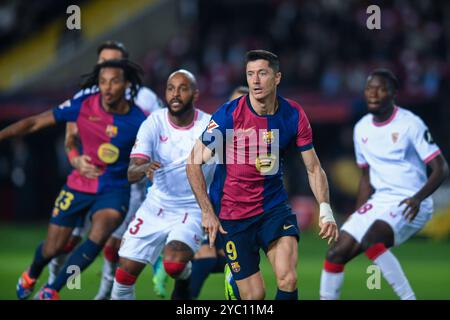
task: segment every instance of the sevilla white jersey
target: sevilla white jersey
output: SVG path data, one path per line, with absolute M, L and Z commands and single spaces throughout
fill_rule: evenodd
M 132 150 L 130 157 L 139 157 L 159 162 L 162 167 L 154 172 L 153 184 L 150 188 L 147 197 L 152 197 L 152 200 L 160 203 L 166 207 L 171 206 L 198 207 L 186 175 L 186 161 L 195 143 L 209 123 L 210 115 L 195 108 L 194 122 L 190 125 L 185 127 L 179 127 L 170 121 L 167 108 L 154 111 L 142 124 L 138 132 L 136 142 Z M 208 187 L 212 179 L 214 172 L 215 165 L 203 165 L 202 167 Z
M 371 114 L 364 116 L 356 125 L 354 131 L 354 141 L 356 160 L 359 167 L 369 167 L 370 183 L 376 191 L 371 199 L 382 202 L 399 202 L 415 194 L 423 187 L 427 180 L 426 164 L 440 154 L 440 150 L 433 140 L 427 127 L 421 119 L 410 111 L 396 106 L 390 119 L 382 123 L 375 123 Z M 432 200 L 431 196 L 422 202 L 423 205 L 432 208 Z

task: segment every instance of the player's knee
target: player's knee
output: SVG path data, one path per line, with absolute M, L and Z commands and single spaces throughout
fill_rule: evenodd
M 242 300 L 264 300 L 265 298 L 265 292 L 264 288 L 258 288 L 260 289 L 253 288 L 253 290 L 246 291 L 240 289 L 239 292 L 240 296 Z
M 277 284 L 278 288 L 284 291 L 290 292 L 294 290 L 297 286 L 297 275 L 295 271 L 291 271 L 282 274 L 278 277 L 277 278 Z
M 45 242 L 42 249 L 42 253 L 44 257 L 48 258 L 52 258 L 64 253 L 65 245 L 64 243 L 57 243 L 59 242 L 52 243 L 48 241 L 45 241 Z
M 121 268 L 117 268 L 116 270 L 115 277 L 116 282 L 123 285 L 130 286 L 134 285 L 136 281 L 137 277 L 134 275 Z
M 66 244 L 64 245 L 63 249 L 63 253 L 67 254 L 73 251 L 74 248 L 78 245 L 82 238 L 77 236 L 71 236 Z
M 105 245 L 103 251 L 105 259 L 109 261 L 114 263 L 118 261 L 119 259 L 118 250 L 116 247 L 112 246 Z
M 163 263 L 164 267 L 165 270 L 168 275 L 175 279 L 186 279 L 190 276 L 192 269 L 192 265 L 191 261 L 185 262 L 169 261 L 165 259 L 163 259 Z
M 326 254 L 326 260 L 329 262 L 336 264 L 345 264 L 347 261 L 345 251 L 341 249 L 338 247 L 333 247 L 329 249 Z
M 365 254 L 369 259 L 373 261 L 381 255 L 388 250 L 383 242 L 379 242 L 372 245 L 367 245 L 367 249 L 365 250 Z

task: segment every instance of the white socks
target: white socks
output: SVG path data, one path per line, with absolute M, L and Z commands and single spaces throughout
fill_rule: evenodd
M 94 299 L 95 300 L 108 300 L 110 297 L 111 292 L 113 285 L 114 277 L 117 265 L 117 262 L 112 262 L 105 258 L 104 259 L 104 260 L 102 272 L 102 277 L 99 290 L 97 294 Z
M 395 256 L 388 250 L 383 253 L 373 260 L 375 264 L 379 267 L 383 275 L 386 280 L 391 286 L 395 292 L 400 298 L 402 300 L 416 300 L 415 295 L 405 275 L 399 262 Z
M 126 285 L 118 283 L 116 279 L 114 279 L 111 295 L 111 300 L 135 300 L 135 291 L 134 289 L 135 285 Z
M 344 272 L 336 273 L 332 273 L 325 270 L 322 270 L 320 286 L 320 300 L 336 300 L 340 298 L 340 293 L 344 278 Z
M 340 293 L 344 278 L 344 264 L 337 264 L 329 262 L 325 259 L 324 268 L 322 271 L 320 286 L 320 300 L 336 300 L 340 298 Z
M 70 254 L 62 254 L 52 259 L 48 265 L 49 275 L 48 279 L 48 283 L 53 283 L 59 273 L 59 272 L 61 268 L 65 263 L 69 255 Z

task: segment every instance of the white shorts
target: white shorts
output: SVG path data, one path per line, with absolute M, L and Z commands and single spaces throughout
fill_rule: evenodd
M 146 191 L 147 179 L 144 179 L 139 182 L 131 185 L 130 200 L 129 209 L 123 221 L 119 227 L 113 232 L 111 236 L 117 239 L 121 239 L 125 233 L 129 224 L 130 224 L 134 217 L 137 211 L 142 204 L 145 199 L 146 195 Z
M 185 243 L 193 250 L 194 254 L 199 250 L 203 236 L 203 230 L 201 224 L 201 212 L 198 207 L 182 208 L 177 209 L 164 207 L 147 198 L 137 212 L 134 218 L 123 237 L 121 247 L 119 251 L 119 256 L 131 260 L 153 265 L 160 255 L 165 245 L 171 241 L 175 240 Z
M 379 203 L 370 200 L 358 210 L 351 215 L 341 228 L 341 231 L 345 231 L 351 235 L 358 243 L 360 243 L 373 223 L 377 220 L 381 220 L 384 221 L 390 225 L 394 234 L 394 245 L 396 246 L 401 244 L 407 240 L 424 227 L 427 222 L 431 219 L 432 214 L 432 210 L 425 206 L 421 206 L 419 212 L 410 224 L 402 215 L 405 205 L 399 207 L 397 203 L 393 204 Z

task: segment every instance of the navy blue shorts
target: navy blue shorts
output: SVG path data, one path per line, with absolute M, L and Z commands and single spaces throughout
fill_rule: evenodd
M 56 200 L 52 211 L 52 215 L 50 219 L 50 223 L 62 226 L 70 227 L 74 228 L 83 226 L 86 215 L 91 216 L 101 209 L 114 209 L 121 213 L 124 218 L 128 210 L 130 195 L 129 190 L 107 192 L 98 194 L 92 194 L 80 192 L 72 189 L 65 184 Z
M 299 241 L 299 230 L 296 215 L 292 213 L 291 209 L 287 204 L 283 203 L 259 215 L 245 219 L 235 220 L 220 220 L 222 226 L 228 234 L 218 234 L 224 245 L 225 256 L 236 280 L 242 280 L 254 274 L 259 271 L 260 256 L 258 251 L 262 248 L 266 254 L 271 243 L 278 238 L 285 236 L 295 236 Z
M 221 237 L 217 236 L 214 244 L 217 250 L 222 249 L 223 247 L 223 243 Z M 204 245 L 208 245 L 209 247 L 209 236 L 207 235 L 205 235 L 204 239 L 203 239 L 201 244 Z

